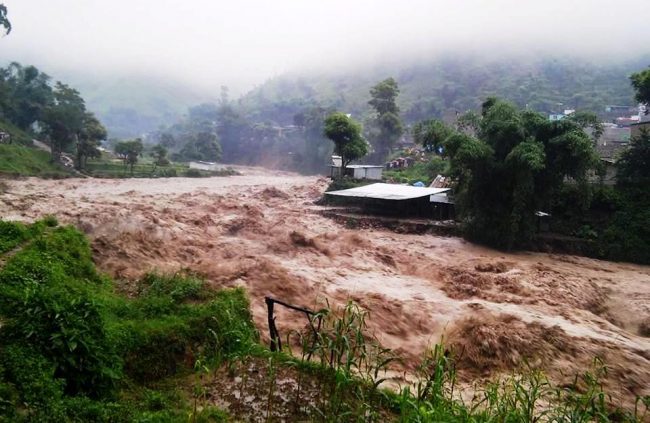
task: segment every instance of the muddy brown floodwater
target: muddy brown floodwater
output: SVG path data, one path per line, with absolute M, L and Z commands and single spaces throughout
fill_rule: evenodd
M 31 179 L 7 181 L 8 191 L 0 197 L 1 218 L 29 221 L 54 213 L 61 222 L 76 225 L 90 237 L 97 267 L 115 278 L 121 291 L 130 296 L 137 278 L 147 271 L 176 271 L 184 267 L 202 273 L 213 287 L 243 286 L 249 291 L 255 322 L 263 335 L 267 334 L 265 294 L 299 305 L 318 308 L 326 299 L 335 304 L 352 299 L 370 311 L 370 327 L 385 346 L 395 349 L 404 359 L 404 370 L 413 369 L 425 349 L 442 338 L 458 352 L 460 379 L 468 383 L 510 372 L 527 363 L 542 367 L 556 383 L 569 382 L 576 373 L 587 370 L 596 356 L 610 366 L 605 384 L 616 400 L 630 403 L 636 395 L 650 395 L 650 389 L 650 267 L 564 255 L 536 253 L 506 253 L 480 247 L 457 238 L 400 234 L 378 229 L 348 229 L 318 214 L 315 204 L 327 185 L 326 179 L 243 167 L 241 176 L 194 179 L 185 178 L 108 180 L 94 179 L 45 180 Z M 304 324 L 301 317 L 280 310 L 277 321 L 281 333 Z

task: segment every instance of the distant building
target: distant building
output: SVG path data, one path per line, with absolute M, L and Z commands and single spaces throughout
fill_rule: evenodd
M 619 117 L 615 119 L 615 123 L 620 126 L 631 126 L 632 124 L 640 122 L 640 118 L 637 114 L 629 117 Z
M 564 119 L 574 113 L 575 113 L 575 110 L 571 109 L 567 109 L 561 114 L 550 114 L 549 116 L 549 120 L 552 121 L 559 121 Z
M 636 137 L 640 136 L 642 131 L 645 130 L 649 135 L 650 133 L 650 120 L 645 120 L 647 121 L 638 122 L 631 125 L 630 124 L 631 135 L 632 137 Z M 650 115 L 647 117 L 650 118 Z
M 611 124 L 604 124 L 603 131 L 601 136 L 598 141 L 598 145 L 605 145 L 613 143 L 627 143 L 630 141 L 631 133 L 631 127 L 620 127 L 616 125 L 609 123 Z
M 212 162 L 198 161 L 192 161 L 188 164 L 190 169 L 195 169 L 207 171 L 214 171 L 223 170 L 223 165 L 216 163 Z
M 373 165 L 346 165 L 344 176 L 348 176 L 357 179 L 381 180 L 383 176 L 383 166 Z M 341 173 L 342 163 L 342 158 L 339 156 L 332 156 L 332 162 L 330 166 L 330 177 L 333 178 L 339 177 Z

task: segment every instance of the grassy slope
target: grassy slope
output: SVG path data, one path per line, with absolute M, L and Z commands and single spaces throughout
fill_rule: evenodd
M 0 175 L 19 176 L 62 177 L 69 176 L 70 173 L 64 168 L 50 162 L 50 154 L 44 151 L 31 147 L 32 143 L 32 137 L 12 124 L 4 120 L 0 119 L 0 130 L 9 133 L 11 137 L 11 144 L 0 144 Z
M 19 176 L 60 177 L 66 177 L 70 175 L 69 171 L 62 167 L 50 162 L 50 154 L 44 151 L 21 145 L 12 144 L 10 145 L 0 144 L 0 175 Z

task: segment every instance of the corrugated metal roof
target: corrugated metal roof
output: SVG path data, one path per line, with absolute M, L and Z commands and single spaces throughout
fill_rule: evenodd
M 326 192 L 327 195 L 343 196 L 350 197 L 370 198 L 390 200 L 405 200 L 440 194 L 451 190 L 448 188 L 432 188 L 380 183 L 376 183 L 368 185 L 344 190 Z

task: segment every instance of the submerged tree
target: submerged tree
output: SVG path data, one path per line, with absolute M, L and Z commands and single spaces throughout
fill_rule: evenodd
M 526 243 L 533 237 L 536 225 L 535 211 L 548 209 L 552 197 L 568 179 L 586 189 L 586 173 L 596 162 L 591 140 L 578 123 L 570 120 L 551 122 L 539 113 L 518 110 L 511 104 L 492 98 L 484 103 L 476 137 L 461 133 L 450 136 L 445 143 L 445 150 L 450 159 L 452 171 L 458 181 L 457 204 L 467 234 L 470 238 L 496 246 L 509 248 Z
M 331 114 L 325 119 L 324 130 L 324 135 L 335 144 L 334 153 L 342 157 L 341 177 L 343 176 L 346 168 L 352 161 L 364 157 L 368 152 L 368 145 L 361 135 L 361 125 L 343 113 L 337 112 Z
M 371 99 L 368 103 L 374 109 L 376 114 L 370 123 L 369 133 L 369 137 L 376 151 L 382 160 L 386 158 L 389 154 L 391 149 L 404 131 L 402 123 L 399 117 L 399 108 L 396 102 L 399 91 L 397 82 L 393 78 L 389 78 L 372 87 L 370 91 Z

